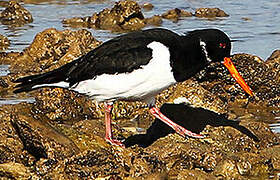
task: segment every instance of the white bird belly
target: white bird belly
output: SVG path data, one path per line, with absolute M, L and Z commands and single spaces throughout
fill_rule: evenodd
M 157 94 L 171 85 L 176 83 L 176 79 L 175 81 L 170 64 L 170 56 L 168 48 L 162 44 L 158 42 L 153 42 L 148 45 L 149 48 L 153 49 L 153 54 L 152 58 L 148 64 L 142 66 L 138 69 L 128 73 L 110 74 L 103 74 L 98 76 L 94 79 L 91 79 L 79 82 L 80 83 L 76 86 L 71 89 L 80 93 L 85 94 L 96 100 L 100 102 L 104 101 L 125 100 L 145 100 Z

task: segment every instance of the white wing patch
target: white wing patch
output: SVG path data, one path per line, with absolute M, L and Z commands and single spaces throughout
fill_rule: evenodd
M 89 95 L 93 99 L 99 101 L 111 101 L 120 99 L 127 100 L 148 100 L 157 94 L 171 85 L 176 83 L 176 79 L 175 81 L 170 64 L 170 55 L 168 47 L 158 42 L 151 42 L 147 47 L 152 49 L 152 58 L 148 64 L 144 65 L 140 68 L 129 73 L 111 74 L 104 74 L 100 75 L 93 79 L 82 81 L 75 87 L 72 90 L 85 94 Z
M 56 87 L 69 88 L 69 83 L 67 82 L 61 81 L 61 82 L 49 84 L 41 84 L 33 86 L 32 89 L 34 89 L 42 87 Z

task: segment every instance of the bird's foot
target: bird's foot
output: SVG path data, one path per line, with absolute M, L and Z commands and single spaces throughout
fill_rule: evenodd
M 179 125 L 178 125 L 174 127 L 174 129 L 176 132 L 177 133 L 185 138 L 191 137 L 192 138 L 204 138 L 204 135 L 199 134 L 195 133 L 192 132 Z
M 204 138 L 204 136 L 199 134 L 194 133 L 188 130 L 172 121 L 167 117 L 163 114 L 162 114 L 158 108 L 154 107 L 150 109 L 150 111 L 154 116 L 162 121 L 175 130 L 175 132 L 184 137 L 185 138 L 189 137 L 196 138 Z
M 125 148 L 125 145 L 121 142 L 123 141 L 115 140 L 117 139 L 107 138 L 105 136 L 105 140 L 112 145 L 118 146 L 124 148 Z

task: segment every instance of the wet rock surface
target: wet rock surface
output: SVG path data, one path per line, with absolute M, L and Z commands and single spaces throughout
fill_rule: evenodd
M 4 36 L 0 34 L 0 50 L 4 50 L 7 49 L 10 44 L 10 42 L 7 37 Z
M 32 14 L 17 2 L 15 1 L 10 1 L 6 9 L 0 13 L 0 21 L 1 23 L 6 25 L 21 26 L 27 23 L 29 23 L 33 22 Z
M 95 39 L 90 32 L 86 30 L 82 30 L 72 31 L 68 30 L 60 31 L 54 28 L 50 28 L 43 31 L 37 34 L 32 43 L 29 47 L 23 50 L 16 58 L 12 58 L 10 63 L 11 67 L 11 72 L 39 72 L 56 68 L 71 61 L 76 58 L 89 51 L 101 43 Z
M 145 27 L 150 25 L 155 26 L 160 26 L 162 23 L 162 18 L 171 20 L 175 22 L 185 17 L 191 17 L 194 15 L 197 17 L 215 18 L 216 17 L 225 17 L 230 16 L 222 10 L 218 8 L 200 8 L 195 11 L 195 13 L 189 12 L 182 9 L 177 8 L 169 10 L 161 15 L 155 15 L 151 17 L 145 18 L 141 10 L 141 8 L 146 11 L 151 10 L 154 6 L 149 3 L 144 3 L 141 7 L 137 2 L 128 0 L 116 2 L 113 8 L 109 9 L 110 8 L 103 9 L 100 13 L 95 12 L 92 16 L 80 17 L 75 17 L 63 20 L 62 22 L 65 26 L 76 27 L 82 27 L 109 30 L 113 32 L 123 32 L 139 30 Z
M 267 58 L 266 63 L 270 64 L 270 60 L 271 61 L 273 65 L 274 64 L 276 63 L 273 61 L 277 61 L 279 64 L 280 60 L 280 50 L 274 50 L 270 56 L 270 57 Z
M 144 15 L 142 14 L 140 6 L 134 1 L 120 1 L 115 3 L 114 7 L 111 9 L 107 8 L 98 13 L 94 13 L 91 17 L 75 17 L 70 19 L 66 19 L 61 22 L 64 24 L 70 24 L 70 26 L 74 26 L 91 27 L 95 28 L 100 29 L 110 30 L 116 32 L 130 31 L 142 29 L 144 27 L 145 27 Z
M 257 177 L 261 176 L 266 177 L 271 173 L 279 168 L 279 137 L 272 132 L 266 124 L 255 122 L 241 122 L 240 125 L 248 129 L 259 138 L 259 142 L 255 141 L 235 128 L 222 125 L 218 127 L 207 125 L 201 133 L 205 135 L 205 139 L 185 139 L 175 134 L 169 134 L 173 131 L 157 119 L 144 136 L 161 134 L 162 137 L 157 139 L 151 144 L 145 148 L 136 146 L 139 142 L 143 141 L 143 137 L 137 138 L 136 144 L 124 149 L 107 144 L 103 139 L 104 134 L 103 119 L 83 119 L 71 123 L 51 122 L 46 118 L 42 118 L 40 112 L 35 112 L 33 109 L 41 105 L 21 103 L 16 105 L 2 107 L 0 112 L 1 120 L 1 159 L 0 168 L 1 176 L 9 178 L 30 177 L 58 179 L 93 178 L 141 178 L 156 177 L 175 178 L 191 177 L 195 174 L 200 177 L 225 178 Z M 178 106 L 188 109 L 185 105 L 177 105 L 171 104 L 163 106 L 163 111 L 174 118 L 177 122 L 189 122 L 189 118 L 180 114 L 176 119 L 177 114 L 172 111 L 178 109 L 171 106 Z M 131 141 L 132 133 L 126 132 L 117 125 L 113 125 L 115 135 L 123 134 Z M 197 124 L 199 119 L 193 119 Z M 66 108 L 71 104 L 65 104 Z M 214 118 L 213 123 L 218 119 Z M 225 118 L 225 123 L 229 121 Z
M 237 54 L 233 56 L 233 61 L 239 71 L 256 95 L 252 98 L 245 94 L 228 73 L 226 69 L 218 64 L 212 64 L 193 78 L 169 88 L 157 96 L 157 104 L 166 115 L 190 130 L 205 135 L 205 139 L 192 139 L 180 137 L 158 119 L 154 120 L 145 104 L 138 102 L 115 102 L 113 112 L 113 135 L 119 139 L 123 139 L 127 147 L 124 149 L 107 144 L 103 138 L 105 133 L 103 108 L 103 104 L 98 104 L 84 96 L 67 90 L 57 88 L 53 89 L 47 88 L 34 91 L 28 94 L 20 94 L 17 98 L 35 96 L 35 103 L 22 103 L 14 105 L 4 105 L 0 107 L 0 176 L 7 179 L 34 178 L 58 179 L 99 178 L 112 178 L 116 179 L 135 178 L 158 178 L 189 179 L 197 177 L 213 179 L 218 178 L 224 179 L 228 178 L 243 179 L 274 176 L 280 169 L 280 137 L 272 132 L 266 123 L 261 122 L 279 115 L 279 66 L 279 56 L 276 51 L 266 63 L 257 57 L 247 54 Z M 14 85 L 11 81 L 17 77 L 54 69 L 66 63 L 96 47 L 100 42 L 94 39 L 88 31 L 84 30 L 75 31 L 65 30 L 47 29 L 36 36 L 32 44 L 22 52 L 14 53 L 1 53 L 0 59 L 2 63 L 11 65 L 12 74 L 2 77 L 1 82 L 1 94 L 11 94 Z M 147 129 L 145 133 L 139 133 L 139 128 Z M 255 121 L 256 117 L 262 120 Z
M 254 92 L 254 97 L 250 97 L 246 95 L 243 91 L 234 81 L 225 68 L 217 64 L 213 64 L 213 66 L 208 68 L 208 70 L 201 72 L 201 74 L 197 76 L 197 81 L 199 81 L 201 86 L 203 86 L 206 90 L 211 92 L 221 99 L 225 103 L 227 104 L 229 112 L 232 112 L 236 116 L 241 118 L 243 117 L 245 118 L 249 116 L 256 117 L 268 118 L 272 116 L 279 116 L 280 111 L 279 110 L 280 105 L 279 100 L 280 89 L 279 84 L 280 79 L 279 78 L 279 59 L 275 58 L 265 62 L 259 58 L 259 57 L 247 54 L 237 54 L 233 56 L 233 63 L 236 64 L 237 69 Z
M 176 21 L 178 21 L 180 17 L 191 17 L 192 15 L 192 13 L 190 12 L 185 11 L 177 8 L 170 10 L 163 14 L 162 13 L 162 18 L 169 19 Z
M 162 17 L 158 15 L 155 15 L 149 18 L 145 18 L 145 21 L 146 25 L 159 26 L 161 25 L 163 21 L 162 22 Z
M 222 10 L 218 8 L 198 8 L 197 10 L 196 8 L 195 15 L 197 17 L 204 18 L 208 18 L 223 17 L 228 17 L 229 15 Z
M 150 3 L 147 2 L 145 3 L 141 6 L 144 10 L 149 11 L 153 9 L 154 7 L 154 5 Z
M 0 1 L 0 6 L 3 7 L 8 7 L 9 2 L 7 1 Z

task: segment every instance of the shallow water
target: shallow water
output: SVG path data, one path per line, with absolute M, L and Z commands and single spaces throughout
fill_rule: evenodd
M 9 65 L 0 65 L 0 77 L 3 76 L 4 76 L 8 75 L 9 71 Z
M 280 117 L 276 117 L 275 120 L 275 122 L 270 124 L 270 129 L 271 127 L 272 131 L 279 133 L 280 133 Z
M 275 49 L 279 49 L 280 35 L 280 11 L 279 13 L 280 4 L 280 0 L 257 0 L 259 1 L 251 0 L 242 1 L 230 0 L 213 0 L 209 1 L 201 0 L 148 0 L 141 0 L 137 3 L 151 2 L 154 6 L 154 9 L 150 11 L 143 11 L 145 17 L 150 17 L 157 14 L 161 14 L 173 8 L 178 8 L 193 12 L 200 7 L 218 7 L 230 15 L 229 17 L 212 20 L 196 18 L 197 17 L 184 18 L 176 23 L 168 20 L 163 21 L 162 27 L 170 29 L 179 33 L 183 33 L 193 29 L 204 28 L 218 28 L 224 31 L 234 40 L 232 53 L 236 53 L 240 52 L 252 54 L 259 56 L 265 60 Z M 34 22 L 20 27 L 11 27 L 0 24 L 0 33 L 10 39 L 11 45 L 7 51 L 21 51 L 29 45 L 33 40 L 36 34 L 48 28 L 54 27 L 60 30 L 67 28 L 77 30 L 69 27 L 64 27 L 61 22 L 63 19 L 78 16 L 90 16 L 95 12 L 99 12 L 103 9 L 109 7 L 113 7 L 115 1 L 103 0 L 85 0 L 81 1 L 69 0 L 58 1 L 44 0 L 25 0 L 23 6 L 31 12 Z M 117 35 L 104 30 L 100 30 L 88 29 L 97 40 L 105 41 Z M 32 101 L 32 99 L 19 100 L 13 98 L 9 99 L 0 99 L 0 104 L 11 104 L 23 101 Z M 275 131 L 280 132 L 279 124 L 280 119 L 274 119 L 272 127 Z M 8 66 L 0 66 L 0 76 L 6 75 Z M 4 10 L 4 7 L 0 7 L 0 11 Z
M 280 1 L 276 0 L 269 0 L 271 1 L 261 0 L 257 1 L 253 0 L 240 1 L 230 0 L 213 0 L 209 1 L 201 0 L 149 0 L 142 0 L 137 3 L 151 2 L 155 7 L 152 11 L 143 11 L 146 18 L 156 14 L 161 14 L 173 8 L 178 8 L 194 12 L 196 8 L 203 7 L 218 7 L 222 9 L 231 16 L 212 20 L 202 19 L 193 17 L 184 19 L 175 23 L 166 19 L 161 26 L 181 33 L 191 30 L 201 28 L 219 28 L 226 32 L 231 38 L 238 41 L 233 43 L 233 53 L 241 52 L 253 54 L 257 55 L 264 59 L 270 55 L 272 51 L 279 48 L 280 32 L 280 14 L 279 10 L 280 6 Z M 11 45 L 7 51 L 20 51 L 29 45 L 37 33 L 42 31 L 47 28 L 54 27 L 61 30 L 65 28 L 61 22 L 64 18 L 68 18 L 76 16 L 91 16 L 94 12 L 98 12 L 107 7 L 112 7 L 115 1 L 98 0 L 76 1 L 71 0 L 57 1 L 26 0 L 24 7 L 30 11 L 33 16 L 34 22 L 21 27 L 8 27 L 4 25 L 0 25 L 0 33 L 8 37 L 11 41 Z M 109 32 L 108 31 L 89 29 L 97 39 L 104 41 L 116 35 Z M 5 8 L 0 7 L 0 11 Z M 250 20 L 244 20 L 245 17 Z

